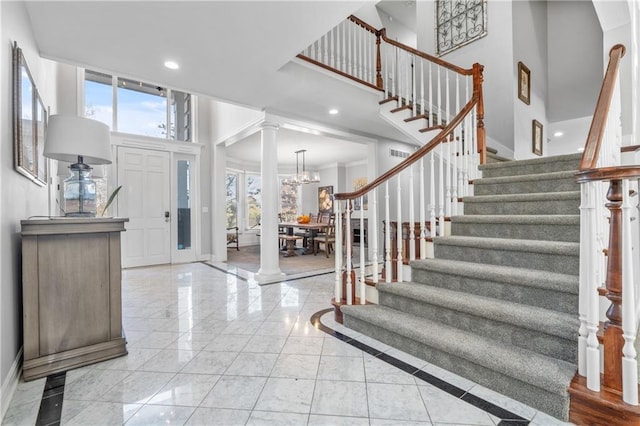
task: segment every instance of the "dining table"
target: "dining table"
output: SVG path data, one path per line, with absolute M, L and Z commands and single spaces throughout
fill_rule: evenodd
M 313 239 L 317 236 L 318 232 L 332 226 L 324 222 L 311 222 L 307 223 L 291 222 L 281 222 L 277 224 L 279 229 L 286 228 L 286 236 L 290 237 L 294 237 L 294 229 L 310 230 L 310 240 L 303 254 L 312 254 Z M 290 238 L 285 241 L 287 242 L 286 246 L 287 252 L 286 256 L 295 256 L 295 239 Z

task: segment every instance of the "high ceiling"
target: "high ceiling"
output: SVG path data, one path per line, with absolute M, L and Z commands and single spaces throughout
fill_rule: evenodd
M 303 1 L 28 1 L 26 5 L 41 55 L 47 58 L 212 97 L 217 99 L 328 125 L 362 134 L 381 136 L 389 139 L 406 140 L 406 137 L 378 118 L 376 95 L 292 62 L 297 54 L 367 2 L 362 0 L 330 1 Z M 164 67 L 163 63 L 169 59 L 180 63 L 180 69 L 173 71 Z M 341 114 L 329 117 L 327 112 L 330 107 L 340 108 Z M 363 101 L 372 103 L 363 107 Z

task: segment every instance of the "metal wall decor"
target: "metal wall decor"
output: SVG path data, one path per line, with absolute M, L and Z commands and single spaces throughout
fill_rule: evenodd
M 436 53 L 440 56 L 467 44 L 486 35 L 487 33 L 487 0 L 436 0 Z
M 44 136 L 47 120 L 47 112 L 38 92 L 33 79 L 27 65 L 21 49 L 14 42 L 13 51 L 13 104 L 14 124 L 13 128 L 14 138 L 14 166 L 15 170 L 30 179 L 35 183 L 41 186 L 45 185 L 48 178 L 47 163 L 43 155 L 44 147 Z

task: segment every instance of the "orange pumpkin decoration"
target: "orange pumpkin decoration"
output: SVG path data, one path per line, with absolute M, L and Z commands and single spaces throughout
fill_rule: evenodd
M 310 222 L 310 216 L 308 215 L 301 215 L 297 217 L 297 222 L 301 224 L 306 224 Z

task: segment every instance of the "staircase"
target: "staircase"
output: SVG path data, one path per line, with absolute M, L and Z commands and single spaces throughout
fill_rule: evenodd
M 465 216 L 452 216 L 450 236 L 434 238 L 435 258 L 411 262 L 412 282 L 378 283 L 379 305 L 341 306 L 345 325 L 559 418 L 567 420 L 569 411 L 568 387 L 576 371 L 578 339 L 579 206 L 581 193 L 573 175 L 579 164 L 580 154 L 529 160 L 494 163 L 481 166 L 483 178 L 474 181 L 474 196 L 464 198 Z

